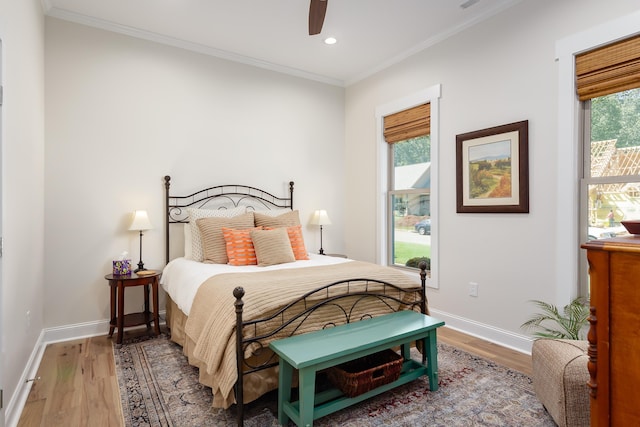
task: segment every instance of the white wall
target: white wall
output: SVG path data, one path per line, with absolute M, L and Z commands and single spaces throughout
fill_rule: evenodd
M 324 247 L 329 251 L 343 252 L 344 178 L 344 90 L 339 88 L 55 19 L 46 18 L 46 124 L 45 245 L 46 249 L 45 328 L 109 319 L 109 294 L 104 275 L 110 273 L 112 259 L 124 250 L 131 252 L 134 264 L 138 262 L 138 235 L 127 231 L 131 211 L 145 208 L 156 228 L 144 234 L 143 260 L 148 268 L 162 268 L 164 261 L 164 196 L 163 175 L 171 175 L 174 191 L 189 194 L 205 185 L 237 183 L 262 187 L 281 197 L 287 195 L 287 182 L 295 181 L 295 204 L 305 225 L 315 208 L 327 208 L 335 225 L 325 228 Z M 318 228 L 305 226 L 305 238 L 311 252 L 319 248 Z M 130 300 L 128 295 L 126 311 L 140 311 L 141 298 Z
M 44 254 L 43 236 L 44 220 L 44 21 L 39 0 L 14 1 L 0 0 L 0 36 L 3 46 L 2 70 L 4 93 L 2 112 L 2 226 L 4 245 L 2 264 L 2 337 L 4 393 L 8 419 L 15 405 L 15 392 L 24 380 L 21 376 L 33 351 L 43 327 L 43 276 Z M 30 311 L 30 325 L 27 325 L 26 312 Z
M 557 283 L 557 269 L 574 269 L 575 265 L 558 265 L 557 238 L 568 232 L 556 227 L 557 212 L 555 203 L 559 182 L 577 179 L 561 173 L 572 166 L 555 164 L 559 145 L 570 141 L 558 141 L 558 66 L 554 60 L 556 41 L 639 9 L 636 0 L 599 1 L 595 0 L 523 1 L 505 12 L 346 89 L 346 167 L 359 164 L 359 173 L 350 176 L 347 181 L 347 212 L 371 212 L 371 215 L 347 215 L 345 226 L 346 251 L 356 258 L 375 261 L 375 195 L 376 167 L 374 112 L 376 107 L 437 84 L 443 85 L 440 107 L 440 281 L 438 290 L 429 290 L 430 306 L 459 326 L 517 347 L 523 335 L 520 325 L 531 315 L 534 308 L 527 300 L 538 299 L 563 305 L 569 302 L 557 296 L 570 294 L 557 290 L 575 287 L 575 283 Z M 456 214 L 455 135 L 521 120 L 529 120 L 529 148 L 530 214 Z M 469 281 L 479 282 L 479 297 L 468 297 Z

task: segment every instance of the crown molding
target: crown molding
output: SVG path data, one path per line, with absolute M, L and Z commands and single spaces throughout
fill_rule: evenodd
M 289 67 L 279 65 L 226 51 L 160 34 L 91 17 L 51 6 L 50 0 L 41 0 L 44 12 L 47 16 L 87 26 L 174 47 L 226 60 L 297 77 L 339 87 L 344 87 L 343 81 Z
M 378 73 L 412 56 L 449 38 L 466 30 L 489 18 L 502 12 L 523 1 L 524 0 L 514 0 L 492 8 L 477 16 L 459 25 L 442 32 L 395 56 L 369 69 L 364 73 L 359 74 L 345 81 L 344 85 L 349 86 Z

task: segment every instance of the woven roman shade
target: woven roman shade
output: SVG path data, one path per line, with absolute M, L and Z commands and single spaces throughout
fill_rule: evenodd
M 430 134 L 430 104 L 427 103 L 405 110 L 384 117 L 384 138 L 387 143 L 396 143 L 407 139 Z
M 631 89 L 640 88 L 640 35 L 626 39 L 586 52 L 576 56 L 576 84 L 578 97 L 582 101 Z

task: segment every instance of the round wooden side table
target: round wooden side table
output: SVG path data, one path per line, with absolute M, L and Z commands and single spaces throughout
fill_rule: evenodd
M 124 328 L 146 324 L 147 328 L 151 329 L 151 322 L 154 322 L 154 331 L 156 335 L 160 335 L 159 318 L 159 301 L 158 292 L 159 280 L 161 273 L 156 271 L 150 272 L 143 274 L 132 273 L 129 275 L 117 275 L 109 274 L 104 277 L 109 282 L 111 299 L 111 319 L 110 324 L 109 337 L 112 337 L 115 327 L 118 331 L 117 344 L 122 344 Z M 124 314 L 124 300 L 125 288 L 144 285 L 144 311 L 136 313 Z M 150 311 L 149 302 L 149 285 L 152 289 L 153 311 Z

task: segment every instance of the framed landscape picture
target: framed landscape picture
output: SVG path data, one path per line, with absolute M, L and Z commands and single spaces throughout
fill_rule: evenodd
M 528 121 L 522 121 L 458 135 L 456 137 L 457 207 L 457 213 L 529 213 L 528 168 Z

